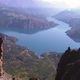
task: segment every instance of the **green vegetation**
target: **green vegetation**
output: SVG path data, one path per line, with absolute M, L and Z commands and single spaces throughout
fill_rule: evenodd
M 4 35 L 6 38 L 6 40 L 4 40 L 4 69 L 5 71 L 13 76 L 15 76 L 23 80 L 26 80 L 32 77 L 36 77 L 40 79 L 41 80 L 54 80 L 56 72 L 56 67 L 61 55 L 59 54 L 54 53 L 52 52 L 46 53 L 43 55 L 42 55 L 39 57 L 33 52 L 28 49 L 25 48 L 18 45 L 16 45 L 15 40 L 16 40 L 14 37 L 12 42 L 12 37 L 11 37 Z

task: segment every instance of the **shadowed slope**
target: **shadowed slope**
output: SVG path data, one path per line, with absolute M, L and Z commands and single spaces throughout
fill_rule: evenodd
M 58 65 L 56 79 L 54 80 L 80 80 L 80 75 L 79 77 L 80 71 L 80 49 L 76 50 L 71 50 L 69 47 L 68 50 L 65 52 L 61 58 L 61 59 Z

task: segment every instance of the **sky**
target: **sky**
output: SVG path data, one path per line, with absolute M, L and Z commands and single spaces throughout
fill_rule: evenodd
M 52 4 L 56 7 L 60 7 L 71 8 L 80 8 L 80 0 L 40 0 L 38 1 L 46 2 Z
M 0 0 L 0 4 L 6 4 L 8 6 L 23 7 L 51 7 L 64 8 L 80 8 L 80 0 Z

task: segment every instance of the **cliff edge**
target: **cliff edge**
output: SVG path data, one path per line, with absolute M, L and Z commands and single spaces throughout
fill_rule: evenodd
M 57 74 L 55 80 L 80 80 L 80 49 L 76 50 L 71 50 L 69 47 L 68 49 L 62 56 L 58 65 L 57 72 Z

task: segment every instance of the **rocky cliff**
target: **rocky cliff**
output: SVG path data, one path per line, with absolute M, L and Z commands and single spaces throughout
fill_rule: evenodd
M 58 65 L 56 79 L 54 80 L 80 80 L 80 75 L 79 77 L 80 73 L 80 49 L 76 50 L 71 50 L 69 47 L 68 49 L 62 56 Z
M 1 7 L 0 8 L 0 29 L 3 30 L 9 30 L 19 32 L 31 34 L 31 33 L 35 33 L 39 31 L 47 29 L 52 28 L 57 25 L 55 24 L 57 23 L 51 22 L 53 21 L 48 21 L 46 18 L 40 17 L 36 15 L 37 16 L 29 15 L 28 14 L 18 11 L 17 11 L 13 9 L 9 9 Z
M 4 36 L 0 35 L 0 80 L 15 80 L 16 78 L 14 76 L 14 78 L 10 75 L 5 72 L 3 68 L 4 61 L 3 56 L 4 55 L 3 52 L 3 37 Z

